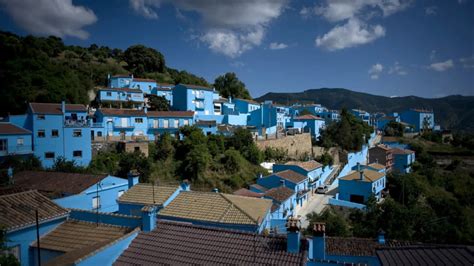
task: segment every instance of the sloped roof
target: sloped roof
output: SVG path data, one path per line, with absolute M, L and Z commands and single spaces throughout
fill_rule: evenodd
M 386 240 L 385 244 L 380 244 L 376 239 L 366 238 L 342 237 L 326 237 L 326 250 L 327 254 L 331 255 L 350 256 L 374 256 L 377 249 L 385 247 L 398 247 L 402 246 L 415 245 L 415 242 L 406 241 Z
M 260 103 L 256 101 L 248 99 L 238 98 L 234 99 L 237 100 L 239 100 L 244 101 L 251 104 L 259 105 Z
M 129 109 L 124 109 L 106 108 L 100 108 L 99 110 L 103 115 L 108 116 L 144 116 L 148 115 L 143 111 L 145 110 Z
M 131 203 L 147 205 L 163 205 L 179 187 L 155 186 L 151 184 L 144 183 L 140 183 L 135 185 L 131 188 L 126 191 L 117 201 L 123 203 Z
M 306 114 L 306 115 L 299 116 L 294 118 L 294 120 L 324 120 L 321 118 L 310 114 Z
M 247 232 L 193 225 L 189 224 L 159 221 L 155 230 L 149 233 L 140 233 L 113 265 L 148 264 L 194 265 L 304 265 L 306 261 L 306 252 L 290 253 L 286 252 L 286 237 L 257 235 Z
M 261 191 L 263 191 L 263 192 L 268 190 L 269 189 L 265 187 L 258 184 L 253 184 L 249 186 L 252 187 L 253 187 Z
M 389 136 L 383 136 L 382 138 L 382 142 L 399 142 L 400 138 L 399 137 Z
M 192 117 L 194 116 L 194 112 L 192 111 L 148 111 L 146 115 L 149 117 Z
M 217 124 L 218 123 L 214 120 L 197 120 L 195 124 L 199 126 L 216 126 Z
M 190 191 L 183 191 L 167 206 L 158 214 L 161 216 L 172 217 L 195 220 L 231 224 L 248 224 L 253 225 L 260 224 L 265 217 L 272 204 L 271 200 L 257 198 L 253 198 L 221 193 L 202 192 Z
M 213 88 L 208 87 L 199 85 L 185 84 L 184 84 L 181 83 L 177 85 L 181 85 L 187 88 L 196 89 L 202 90 L 206 90 L 213 91 Z
M 392 149 L 391 150 L 392 154 L 402 154 L 400 155 L 408 154 L 412 154 L 415 152 L 413 151 L 408 149 L 404 149 L 394 148 Z
M 30 108 L 32 112 L 33 113 L 38 114 L 63 114 L 62 111 L 61 103 L 30 103 Z M 66 111 L 81 112 L 86 112 L 87 110 L 85 106 L 81 104 L 65 104 L 65 107 Z
M 233 193 L 235 195 L 251 197 L 260 198 L 265 194 L 261 193 L 255 192 L 245 188 L 241 188 Z
M 11 123 L 7 122 L 0 122 L 0 135 L 5 135 L 16 134 L 20 135 L 21 134 L 31 134 L 31 131 L 25 129 L 17 126 Z
M 143 92 L 139 89 L 129 88 L 102 88 L 98 90 L 101 91 L 115 91 L 126 92 L 137 93 L 141 93 Z
M 109 175 L 98 175 L 74 173 L 39 171 L 23 171 L 13 174 L 14 186 L 29 189 L 37 190 L 52 197 L 60 197 L 64 195 L 71 195 L 78 194 L 82 192 L 106 178 Z
M 384 248 L 376 251 L 377 256 L 383 265 L 408 265 L 406 266 L 415 265 L 474 265 L 474 247 L 470 246 L 419 245 L 416 246 L 390 248 Z
M 0 224 L 5 225 L 7 230 L 12 230 L 35 224 L 35 210 L 38 210 L 38 215 L 40 223 L 44 221 L 60 217 L 67 215 L 68 211 L 36 191 L 32 190 L 28 191 L 0 196 Z
M 361 180 L 359 181 L 370 182 L 374 182 L 383 177 L 387 174 L 384 173 L 381 173 L 376 171 L 365 169 L 361 172 L 363 172 L 363 180 Z M 352 172 L 345 176 L 340 178 L 342 180 L 358 180 L 360 179 L 360 173 L 357 171 L 352 171 Z
M 368 165 L 369 167 L 379 170 L 385 169 L 386 167 L 387 166 L 377 163 L 372 163 Z
M 271 174 L 292 182 L 296 184 L 302 182 L 307 179 L 307 177 L 296 172 L 291 170 L 286 170 L 278 172 Z
M 281 186 L 279 187 L 273 188 L 265 192 L 265 196 L 268 197 L 269 197 L 281 203 L 285 201 L 295 194 L 296 193 L 292 190 L 286 187 Z
M 152 79 L 140 78 L 133 78 L 133 81 L 144 82 L 155 82 L 156 84 L 156 80 Z
M 322 164 L 314 160 L 311 160 L 307 161 L 290 161 L 285 163 L 285 165 L 293 165 L 298 166 L 302 168 L 307 171 L 311 171 L 315 169 L 320 168 L 323 166 Z

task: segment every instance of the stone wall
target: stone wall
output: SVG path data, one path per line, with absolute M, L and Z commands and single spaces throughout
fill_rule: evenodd
M 256 141 L 257 146 L 262 150 L 265 150 L 266 147 L 270 147 L 282 149 L 287 151 L 289 157 L 296 159 L 299 159 L 306 154 L 312 156 L 312 148 L 311 135 L 308 133 L 304 133 L 290 136 L 282 136 L 277 139 L 259 140 Z

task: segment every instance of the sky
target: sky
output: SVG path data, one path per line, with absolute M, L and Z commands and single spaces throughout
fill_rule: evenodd
M 40 36 L 54 35 L 62 38 L 66 44 L 86 46 L 95 44 L 124 49 L 135 44 L 142 44 L 156 49 L 164 54 L 168 66 L 193 73 L 204 78 L 212 83 L 216 77 L 227 72 L 235 72 L 254 98 L 269 92 L 297 92 L 314 88 L 343 88 L 385 96 L 400 96 L 413 95 L 430 98 L 457 94 L 474 96 L 474 0 L 307 0 L 303 1 L 277 0 L 113 0 L 105 1 L 83 0 L 0 0 L 0 30 L 10 31 L 20 35 L 30 34 Z

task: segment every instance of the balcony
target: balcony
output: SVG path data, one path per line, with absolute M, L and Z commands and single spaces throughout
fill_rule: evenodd
M 301 198 L 305 196 L 310 190 L 308 189 L 303 189 L 305 190 L 298 191 L 296 196 L 297 198 Z
M 81 120 L 67 119 L 65 120 L 64 121 L 64 127 L 75 128 L 81 128 L 90 127 L 88 120 L 83 119 Z
M 205 98 L 204 94 L 196 94 L 195 97 L 196 100 L 204 100 Z
M 95 128 L 100 128 L 104 127 L 103 123 L 98 122 L 95 122 L 91 123 L 91 126 Z
M 132 129 L 136 127 L 134 125 L 126 124 L 114 124 L 113 127 L 117 129 Z

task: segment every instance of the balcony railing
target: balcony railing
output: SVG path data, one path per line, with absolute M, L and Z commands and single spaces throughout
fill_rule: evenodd
M 91 126 L 97 128 L 99 128 L 104 127 L 103 123 L 98 122 L 95 122 L 91 123 Z
M 308 189 L 303 189 L 305 190 L 298 191 L 297 194 L 297 198 L 300 198 L 306 195 L 310 190 Z
M 114 124 L 113 126 L 114 128 L 129 129 L 133 128 L 136 126 L 129 124 Z
M 90 127 L 88 120 L 79 120 L 67 119 L 65 120 L 64 121 L 64 126 L 67 127 Z

